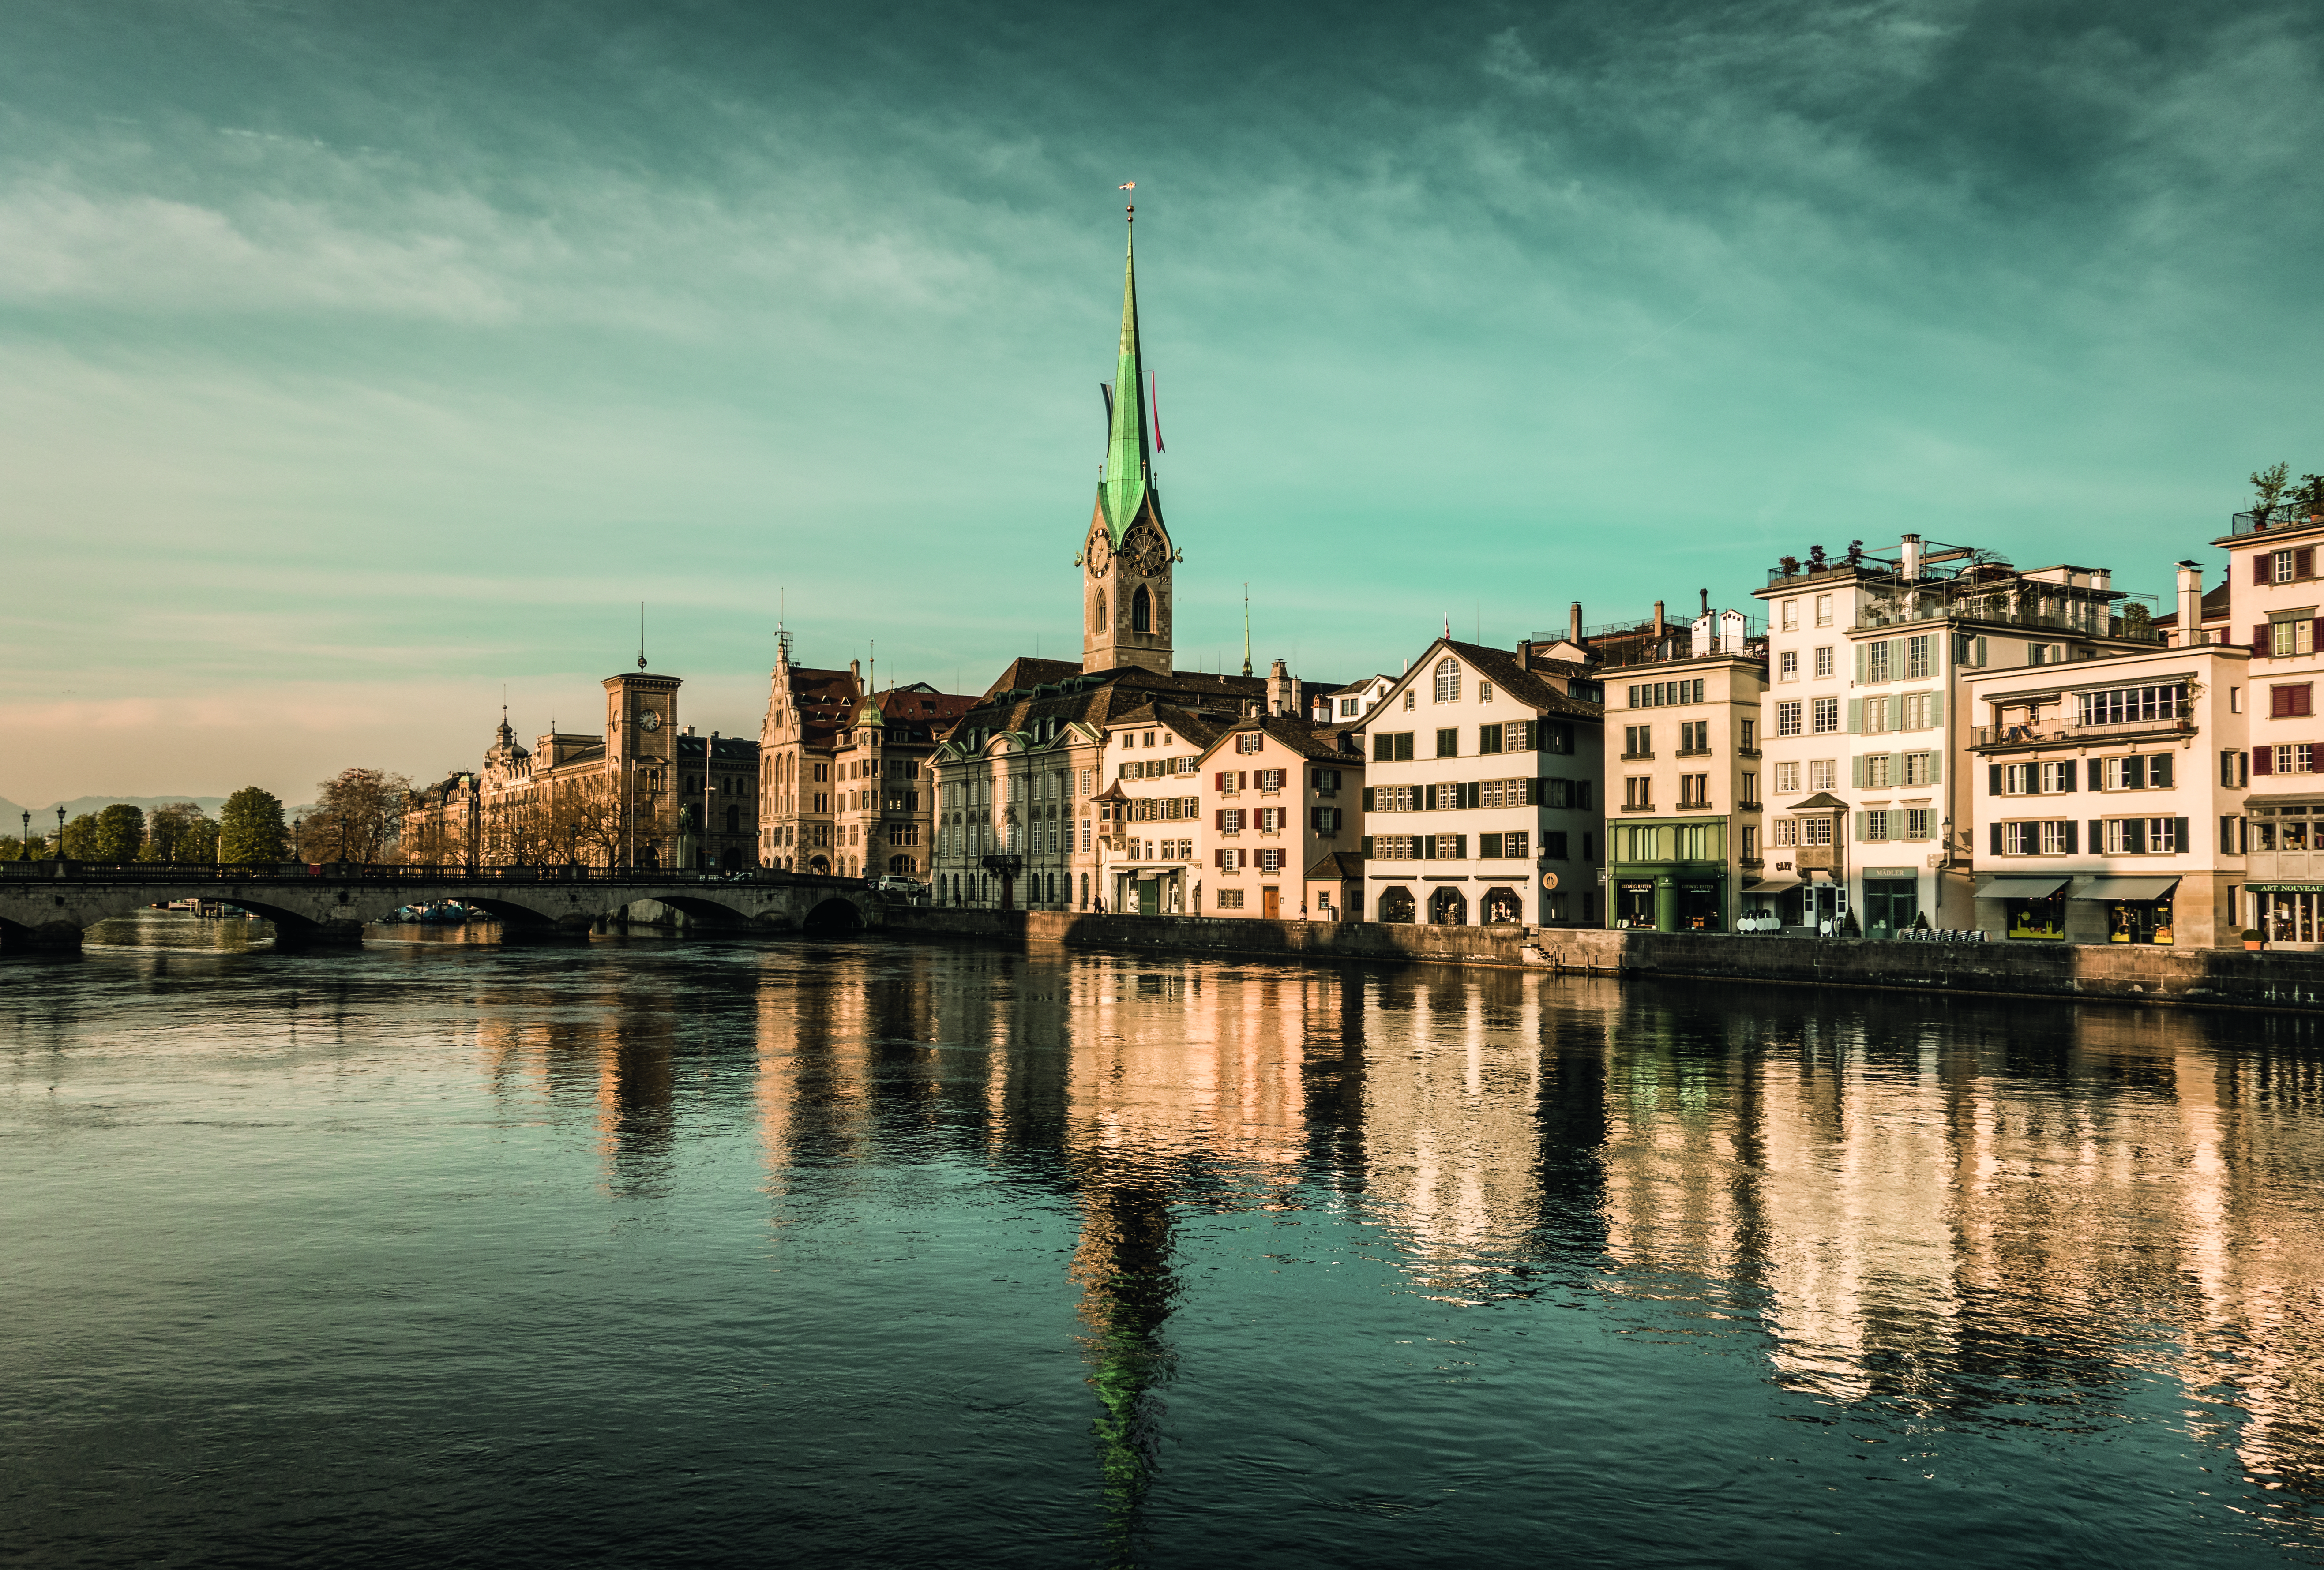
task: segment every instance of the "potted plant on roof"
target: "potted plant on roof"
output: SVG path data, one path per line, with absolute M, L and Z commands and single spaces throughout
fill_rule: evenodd
M 2289 467 L 2287 463 L 2279 462 L 2270 467 L 2255 472 L 2248 477 L 2255 493 L 2250 512 L 2255 529 L 2266 529 L 2289 485 Z
M 2244 948 L 2248 951 L 2263 951 L 2264 947 L 2264 938 L 2262 932 L 2255 928 L 2247 928 L 2241 932 Z
M 2311 473 L 2302 476 L 2301 482 L 2292 491 L 2295 510 L 2310 523 L 2324 522 L 2324 476 Z

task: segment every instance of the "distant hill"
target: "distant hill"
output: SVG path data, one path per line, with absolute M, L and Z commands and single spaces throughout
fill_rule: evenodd
M 50 832 L 54 831 L 56 806 L 64 805 L 69 818 L 101 810 L 105 806 L 116 803 L 133 804 L 148 813 L 165 803 L 191 801 L 214 818 L 226 801 L 226 797 L 176 795 L 151 796 L 122 795 L 86 795 L 59 803 L 54 801 L 31 808 L 35 833 L 45 824 Z M 29 809 L 25 804 L 0 798 L 0 831 L 22 833 L 22 814 Z

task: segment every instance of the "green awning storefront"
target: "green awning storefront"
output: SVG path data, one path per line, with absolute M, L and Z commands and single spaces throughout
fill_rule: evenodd
M 2065 886 L 2070 879 L 2062 876 L 1997 876 L 1988 878 L 1977 891 L 1975 897 L 1978 899 L 2046 899 Z

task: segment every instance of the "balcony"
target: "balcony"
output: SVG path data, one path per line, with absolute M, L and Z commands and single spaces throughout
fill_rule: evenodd
M 2236 536 L 2271 532 L 2281 532 L 2324 524 L 2324 514 L 2287 503 L 2278 506 L 2264 518 L 2255 510 L 2233 514 L 2230 534 Z
M 2187 715 L 2150 720 L 2109 721 L 2087 725 L 2079 723 L 1972 727 L 1969 734 L 1972 751 L 2013 747 L 2034 747 L 2092 744 L 2111 739 L 2146 737 L 2186 736 L 2195 732 L 2194 721 Z

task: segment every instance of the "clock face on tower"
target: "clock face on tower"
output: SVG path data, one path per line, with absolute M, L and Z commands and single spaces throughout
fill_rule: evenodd
M 1142 577 L 1159 577 L 1168 564 L 1168 553 L 1157 532 L 1148 525 L 1141 523 L 1135 527 L 1124 539 L 1122 553 L 1125 564 L 1131 572 Z
M 1100 528 L 1093 529 L 1084 554 L 1085 564 L 1089 574 L 1093 578 L 1102 577 L 1107 569 L 1112 554 L 1106 531 Z
M 642 728 L 649 732 L 658 731 L 661 723 L 660 716 L 656 712 L 650 711 L 644 714 L 640 722 Z

